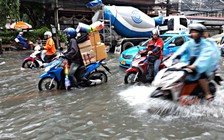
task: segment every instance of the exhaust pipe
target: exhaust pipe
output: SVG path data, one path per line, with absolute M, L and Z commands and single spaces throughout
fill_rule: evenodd
M 102 83 L 103 82 L 99 79 L 94 79 L 96 80 L 90 80 L 91 84 L 89 85 L 98 85 Z

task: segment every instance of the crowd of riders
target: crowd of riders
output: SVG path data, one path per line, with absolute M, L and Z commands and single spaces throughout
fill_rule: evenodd
M 195 24 L 191 24 L 189 27 L 190 40 L 184 43 L 176 52 L 172 54 L 168 61 L 172 61 L 175 59 L 179 59 L 179 61 L 184 62 L 188 64 L 187 68 L 193 71 L 193 74 L 189 75 L 184 79 L 187 81 L 197 81 L 200 86 L 205 94 L 205 98 L 210 101 L 213 97 L 209 90 L 208 85 L 208 78 L 211 74 L 215 67 L 217 68 L 220 58 L 220 52 L 216 44 L 209 36 L 205 26 L 201 24 L 197 23 Z M 83 65 L 82 59 L 76 38 L 77 38 L 77 34 L 76 29 L 70 27 L 63 30 L 66 35 L 68 43 L 67 51 L 63 57 L 67 59 L 70 66 L 69 74 L 68 75 L 70 80 L 73 87 L 78 87 L 77 81 L 74 75 L 79 66 Z M 154 72 L 153 76 L 155 77 L 159 70 L 159 66 L 163 58 L 163 48 L 164 44 L 162 39 L 160 38 L 159 29 L 154 29 L 151 35 L 151 39 L 147 46 L 147 53 L 148 57 L 148 61 L 154 63 Z M 56 54 L 56 48 L 54 40 L 52 38 L 52 34 L 49 30 L 44 33 L 44 35 L 47 40 L 46 45 L 42 48 L 46 50 L 45 62 L 49 62 Z M 27 45 L 21 31 L 17 37 L 26 49 Z
M 216 43 L 210 38 L 205 26 L 201 24 L 197 23 L 193 24 L 192 23 L 189 27 L 190 40 L 184 43 L 176 52 L 172 54 L 168 61 L 172 62 L 175 59 L 179 59 L 179 61 L 184 62 L 188 64 L 187 68 L 191 70 L 192 70 L 192 74 L 188 75 L 184 80 L 189 82 L 193 82 L 197 81 L 201 88 L 204 91 L 206 100 L 210 101 L 214 98 L 212 94 L 210 92 L 208 82 L 208 78 L 217 67 L 219 63 L 220 59 L 220 51 L 218 48 Z M 152 33 L 152 39 L 148 44 L 148 54 L 152 56 L 153 57 L 149 57 L 149 61 L 153 61 L 154 63 L 154 77 L 157 73 L 159 68 L 159 64 L 161 63 L 163 51 L 163 43 L 162 39 L 159 38 L 159 31 L 155 29 Z

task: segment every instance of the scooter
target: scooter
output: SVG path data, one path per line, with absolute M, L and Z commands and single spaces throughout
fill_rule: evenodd
M 15 42 L 10 42 L 10 46 L 11 50 L 15 50 L 19 51 L 24 50 L 29 50 L 33 49 L 35 45 L 34 44 L 32 41 L 27 41 L 28 47 L 27 49 L 24 49 L 24 47 L 19 41 L 16 37 L 15 39 Z
M 30 69 L 34 68 L 38 68 L 38 67 L 42 68 L 48 64 L 48 62 L 47 64 L 44 60 L 44 58 L 46 54 L 46 50 L 43 50 L 38 44 L 36 47 L 35 45 L 34 51 L 31 55 L 23 60 L 22 67 L 21 69 L 26 68 L 30 68 Z M 57 55 L 59 55 L 61 53 L 60 50 L 56 52 L 55 57 L 54 57 L 50 60 L 53 61 Z
M 126 74 L 124 78 L 124 83 L 127 84 L 133 84 L 137 82 L 141 82 L 145 83 L 150 82 L 153 80 L 154 76 L 153 77 L 154 71 L 154 63 L 148 61 L 149 58 L 147 58 L 151 56 L 149 55 L 148 57 L 146 50 L 140 51 L 140 49 L 138 53 L 135 57 L 132 62 L 132 64 L 130 68 L 126 70 Z M 167 60 L 170 56 L 168 56 L 164 58 L 159 67 L 160 70 L 164 68 L 165 68 L 165 66 L 163 62 Z
M 179 102 L 180 104 L 185 105 L 191 105 L 191 104 L 203 102 L 203 98 L 205 101 L 205 97 L 203 91 L 199 85 L 197 81 L 193 82 L 186 81 L 182 82 L 184 77 L 190 74 L 192 74 L 192 72 L 190 69 L 186 68 L 187 64 L 185 63 L 180 62 L 168 68 L 163 69 L 159 71 L 154 80 L 151 84 L 157 88 L 151 94 L 151 98 L 159 98 L 166 99 Z M 217 85 L 221 85 L 222 78 L 214 71 L 212 75 L 208 78 L 209 84 L 209 89 L 214 98 L 217 89 Z
M 65 69 L 66 59 L 59 57 L 60 58 L 56 59 L 50 63 L 45 67 L 45 73 L 40 76 L 40 81 L 39 79 L 38 87 L 39 91 L 48 90 L 68 89 L 72 88 L 70 87 L 72 86 L 66 87 L 65 78 L 66 80 Z M 111 73 L 109 68 L 106 65 L 103 58 L 103 60 L 97 61 L 99 62 L 92 63 L 86 66 L 80 66 L 77 70 L 75 74 L 75 76 L 77 80 L 79 86 L 85 87 L 92 86 L 104 83 L 106 83 L 108 78 L 106 73 L 102 70 L 98 70 L 98 69 L 101 65 L 107 72 Z

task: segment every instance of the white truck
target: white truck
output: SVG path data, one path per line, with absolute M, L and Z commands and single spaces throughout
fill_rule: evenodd
M 103 5 L 101 0 L 95 0 L 85 5 L 96 12 L 92 18 L 92 22 L 103 21 L 105 25 L 104 29 L 101 31 L 101 35 L 102 39 L 107 46 L 110 46 L 110 51 L 114 51 L 116 53 L 120 53 L 125 50 L 133 46 L 137 45 L 141 42 L 146 40 L 151 37 L 151 32 L 154 28 L 158 28 L 162 31 L 171 30 L 181 30 L 187 28 L 187 20 L 185 16 L 176 16 L 164 17 L 160 16 L 153 18 L 150 17 L 138 9 L 130 6 L 107 6 Z

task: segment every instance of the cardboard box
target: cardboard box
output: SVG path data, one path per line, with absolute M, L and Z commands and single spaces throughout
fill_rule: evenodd
M 81 53 L 86 52 L 93 50 L 92 46 L 87 46 L 87 47 L 80 49 L 80 51 Z
M 106 59 L 108 56 L 106 51 L 106 47 L 102 42 L 100 45 L 92 46 L 93 48 L 94 53 L 95 51 L 96 57 L 96 61 L 103 60 L 101 59 Z
M 91 33 L 90 32 L 89 37 L 90 41 L 92 46 L 95 46 L 101 44 L 102 41 L 101 40 L 100 35 L 98 31 L 96 31 Z
M 96 56 L 94 51 L 91 45 L 91 44 L 90 40 L 88 40 L 82 43 L 79 43 L 78 45 L 80 50 L 84 65 L 88 65 L 88 64 L 96 62 Z
M 84 65 L 86 66 L 86 65 L 96 62 L 95 52 L 92 50 L 90 51 L 81 53 Z
M 91 41 L 89 40 L 86 41 L 82 43 L 79 43 L 78 46 L 80 49 L 85 48 L 91 46 Z

